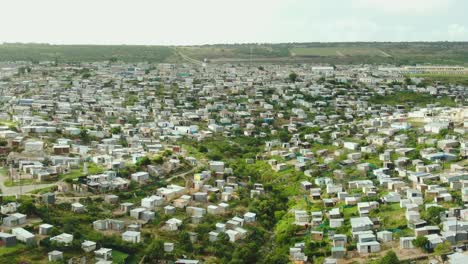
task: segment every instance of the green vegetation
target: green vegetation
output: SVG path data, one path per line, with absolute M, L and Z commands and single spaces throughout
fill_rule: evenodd
M 400 263 L 400 262 L 396 254 L 393 250 L 391 250 L 387 252 L 383 258 L 382 258 L 380 263 L 383 264 L 396 264 Z
M 423 107 L 429 104 L 433 104 L 437 103 L 443 106 L 457 106 L 454 100 L 446 96 L 438 96 L 438 97 L 427 94 L 411 92 L 409 91 L 400 91 L 393 94 L 383 95 L 385 96 L 379 95 L 375 95 L 370 99 L 370 103 L 376 104 L 399 105 L 414 105 Z
M 172 51 L 170 47 L 158 46 L 114 45 L 60 45 L 38 44 L 26 44 L 11 43 L 0 45 L 0 61 L 20 60 L 33 61 L 56 61 L 71 62 L 94 61 L 117 60 L 133 62 L 149 61 L 150 62 L 164 62 L 172 55 Z
M 60 179 L 67 180 L 67 179 L 71 180 L 81 177 L 79 176 L 84 176 L 83 171 L 83 166 L 79 167 L 81 168 L 76 169 L 72 169 L 69 173 L 61 175 L 60 178 Z M 95 163 L 89 162 L 88 165 L 88 175 L 98 174 L 103 172 L 104 170 L 105 169 Z
M 134 106 L 137 101 L 138 103 L 138 96 L 134 94 L 132 94 L 128 95 L 125 99 L 125 100 L 123 104 L 125 106 Z
M 400 208 L 399 203 L 392 203 L 394 204 L 383 205 L 378 208 L 371 211 L 370 216 L 373 217 L 380 217 L 383 228 L 388 229 L 402 229 L 406 227 L 405 210 L 404 208 Z
M 415 246 L 422 249 L 422 250 L 427 251 L 428 245 L 428 239 L 424 236 L 419 236 L 412 242 L 414 246 Z
M 10 247 L 3 247 L 5 246 L 0 247 L 0 256 L 8 255 L 24 249 L 26 248 L 26 246 L 22 244 L 19 243 L 14 246 Z
M 126 263 L 126 259 L 127 259 L 129 255 L 125 253 L 115 250 L 113 250 L 112 253 L 112 257 L 113 263 L 122 264 Z
M 30 185 L 35 183 L 36 181 L 33 179 L 22 179 L 18 181 L 6 180 L 5 179 L 4 185 L 7 187 L 17 186 L 24 185 Z
M 292 48 L 290 52 L 296 56 L 336 56 L 340 57 L 347 56 L 379 56 L 388 57 L 389 55 L 383 52 L 376 48 L 356 47 L 299 47 L 297 48 Z
M 289 79 L 293 84 L 297 79 L 298 75 L 295 73 L 293 72 L 289 74 Z
M 423 210 L 422 213 L 421 218 L 427 221 L 429 224 L 434 225 L 439 225 L 441 221 L 441 217 L 440 219 L 441 213 L 442 213 L 446 211 L 446 209 L 442 207 L 436 206 L 431 206 L 433 207 L 429 207 L 427 210 Z
M 226 44 L 176 47 L 160 46 L 116 45 L 62 45 L 9 43 L 0 45 L 0 61 L 24 60 L 36 62 L 41 61 L 70 62 L 95 61 L 108 61 L 113 64 L 117 61 L 136 62 L 142 61 L 155 62 L 179 62 L 185 60 L 174 51 L 176 51 L 196 60 L 208 59 L 213 62 L 238 61 L 251 61 L 308 62 L 338 64 L 385 63 L 412 65 L 425 63 L 440 64 L 468 64 L 467 42 L 403 42 L 399 43 L 377 42 L 370 43 L 360 42 L 358 43 L 299 43 L 265 44 Z M 22 71 L 27 72 L 26 68 Z
M 441 257 L 450 253 L 452 250 L 450 242 L 446 240 L 442 243 L 438 244 L 434 249 L 434 254 L 440 257 Z

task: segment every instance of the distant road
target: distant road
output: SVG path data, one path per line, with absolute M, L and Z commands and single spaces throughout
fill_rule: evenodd
M 179 51 L 180 50 L 175 49 L 175 52 L 185 60 L 191 63 L 196 64 L 202 66 L 204 65 L 204 62 L 194 59 L 186 55 Z
M 0 186 L 1 192 L 0 196 L 10 196 L 22 194 L 33 191 L 39 189 L 50 187 L 55 185 L 58 183 L 44 184 L 37 184 L 29 185 L 6 187 L 4 183 L 8 180 L 8 176 L 1 170 L 0 171 Z

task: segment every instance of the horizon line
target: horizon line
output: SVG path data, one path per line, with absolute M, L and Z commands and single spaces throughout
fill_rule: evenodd
M 467 43 L 468 45 L 468 40 L 460 41 L 439 40 L 429 41 L 421 40 L 416 41 L 324 41 L 326 42 L 317 41 L 303 42 L 299 41 L 285 42 L 236 42 L 227 43 L 185 44 L 148 44 L 114 43 L 110 44 L 98 43 L 61 43 L 39 42 L 11 42 L 5 41 L 0 43 L 0 45 L 39 45 L 62 46 L 155 46 L 176 47 L 199 46 L 206 46 L 229 45 L 270 45 L 305 44 L 351 44 L 380 43 L 384 44 L 389 43 Z

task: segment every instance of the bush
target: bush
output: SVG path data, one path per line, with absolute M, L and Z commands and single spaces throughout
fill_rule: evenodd
M 380 263 L 383 264 L 396 264 L 400 263 L 400 262 L 396 254 L 393 250 L 391 250 L 387 252 L 385 256 L 381 259 Z
M 418 236 L 412 243 L 413 243 L 413 245 L 422 249 L 425 251 L 427 251 L 428 239 L 426 237 L 422 236 Z

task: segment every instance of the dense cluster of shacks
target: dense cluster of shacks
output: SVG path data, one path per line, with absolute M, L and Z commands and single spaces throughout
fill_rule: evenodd
M 372 66 L 265 65 L 260 67 L 249 65 L 223 65 L 200 67 L 191 65 L 102 63 L 58 66 L 51 62 L 37 64 L 19 63 L 3 64 L 1 69 L 0 92 L 1 113 L 0 140 L 5 142 L 0 148 L 7 177 L 15 181 L 29 179 L 36 183 L 56 181 L 74 170 L 81 171 L 86 180 L 70 185 L 60 180 L 57 192 L 42 194 L 42 202 L 52 204 L 60 201 L 56 196 L 59 192 L 92 193 L 102 195 L 106 204 L 120 203 L 119 210 L 125 217 L 95 220 L 93 228 L 106 234 L 118 232 L 124 241 L 142 243 L 141 228 L 155 217 L 156 210 L 172 217 L 165 222 L 164 230 L 177 232 L 184 222 L 175 211 L 182 209 L 192 224 L 200 224 L 206 214 L 227 215 L 231 210 L 229 203 L 236 195 L 240 182 L 222 161 L 202 161 L 188 155 L 177 143 L 177 139 L 186 138 L 201 142 L 214 136 L 232 137 L 237 130 L 250 137 L 274 136 L 281 129 L 286 129 L 291 136 L 289 141 L 273 140 L 265 142 L 265 150 L 258 158 L 266 159 L 276 173 L 292 168 L 304 174 L 306 180 L 299 183 L 302 191 L 312 203 L 323 203 L 325 210 L 309 211 L 302 209 L 291 210 L 295 220 L 292 224 L 304 227 L 313 240 L 321 241 L 327 239 L 332 246 L 331 255 L 325 263 L 335 263 L 348 255 L 347 245 L 355 241 L 358 254 L 377 253 L 395 242 L 394 230 L 386 230 L 378 217 L 369 217 L 370 212 L 383 204 L 396 204 L 405 209 L 405 223 L 415 235 L 398 237 L 400 249 L 413 249 L 412 241 L 418 236 L 427 236 L 431 249 L 446 240 L 455 245 L 468 240 L 468 210 L 461 206 L 450 208 L 443 214 L 441 226 L 428 225 L 421 217 L 421 211 L 453 200 L 452 193 L 460 193 L 464 202 L 468 202 L 468 173 L 464 162 L 468 148 L 464 135 L 468 127 L 468 109 L 461 107 L 445 107 L 435 104 L 420 108 L 410 105 L 374 105 L 368 101 L 373 96 L 391 94 L 404 89 L 439 96 L 450 96 L 462 106 L 467 87 L 451 85 L 416 86 L 422 79 L 412 78 L 415 84 L 405 85 L 405 78 L 400 72 Z M 167 177 L 182 164 L 175 156 L 159 166 L 148 166 L 147 170 L 134 173 L 128 178 L 120 177 L 118 172 L 130 163 L 136 164 L 142 157 L 162 152 L 167 148 L 184 157 L 191 165 L 206 168 L 202 172 L 190 174 L 190 183 L 185 186 L 170 184 L 136 203 L 120 202 L 116 193 L 129 188 L 131 180 L 142 185 L 151 177 Z M 18 242 L 33 244 L 40 238 L 48 236 L 53 226 L 43 222 L 35 234 L 23 228 L 28 222 L 28 216 L 17 212 L 18 204 L 14 202 L 1 205 L 2 221 L 0 246 L 13 246 Z M 256 223 L 256 213 L 246 212 L 220 222 L 209 234 L 209 241 L 216 241 L 220 233 L 226 233 L 232 243 L 247 238 L 248 225 Z M 84 252 L 94 252 L 98 263 L 112 263 L 112 248 L 96 248 L 96 242 L 85 240 L 81 244 Z M 305 242 L 290 247 L 290 259 L 301 264 L 308 261 L 304 251 Z M 316 228 L 326 225 L 333 230 L 344 226 L 346 221 L 350 223 L 351 235 L 330 231 L 326 234 Z M 74 235 L 63 233 L 49 239 L 58 243 L 71 244 Z M 417 148 L 407 146 L 409 136 L 401 131 L 417 131 Z M 250 192 L 251 198 L 265 193 L 261 183 L 256 183 Z M 71 203 L 71 211 L 86 214 L 86 207 L 79 202 Z M 358 216 L 344 216 L 343 207 L 357 206 Z M 104 173 L 88 174 L 88 167 L 91 163 L 104 168 Z M 63 252 L 55 250 L 48 255 L 50 261 L 63 259 Z M 384 166 L 378 166 L 365 158 L 375 153 Z M 212 192 L 220 196 L 220 203 L 210 203 L 208 198 Z M 164 244 L 164 251 L 171 252 L 177 242 L 169 241 Z M 313 132 L 300 136 L 299 132 L 302 127 L 318 128 Z M 16 68 L 28 66 L 32 71 L 17 75 Z M 329 165 L 339 159 L 340 169 L 329 171 Z M 286 120 L 281 127 L 271 127 L 273 120 Z M 325 144 L 328 139 L 330 144 L 315 150 L 310 143 Z M 290 82 L 290 72 L 297 73 L 297 82 Z M 442 138 L 436 136 L 447 130 L 454 132 Z M 363 197 L 378 197 L 377 201 L 361 201 Z M 212 177 L 216 177 L 215 186 L 205 184 Z M 177 263 L 198 263 L 198 260 L 181 260 Z M 197 240 L 197 233 L 190 233 L 192 242 Z M 368 179 L 349 180 L 358 175 Z M 320 176 L 325 171 L 331 172 L 326 176 Z

